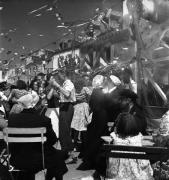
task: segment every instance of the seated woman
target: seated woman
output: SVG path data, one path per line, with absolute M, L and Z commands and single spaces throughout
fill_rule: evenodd
M 16 84 L 16 88 L 14 90 L 13 88 L 8 98 L 8 101 L 12 101 L 12 103 L 14 103 L 10 112 L 10 114 L 13 113 L 20 113 L 23 109 L 21 105 L 19 104 L 18 104 L 17 100 L 23 96 L 28 94 L 27 87 L 26 83 L 24 81 L 20 80 L 18 80 Z
M 153 179 L 153 171 L 148 160 L 125 159 L 121 158 L 109 158 L 109 166 L 107 170 L 107 175 L 109 179 L 110 180 L 149 180 Z M 116 131 L 111 133 L 111 136 L 113 140 L 113 144 L 118 145 L 143 146 L 142 145 L 142 135 L 140 132 L 140 127 L 137 122 L 137 117 L 134 115 L 129 114 L 131 113 L 124 112 L 126 113 L 122 113 L 118 116 L 115 130 Z

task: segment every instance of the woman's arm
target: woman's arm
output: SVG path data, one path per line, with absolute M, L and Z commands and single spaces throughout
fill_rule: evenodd
M 48 94 L 47 92 L 47 98 L 49 101 L 52 97 L 54 92 L 54 88 L 51 88 L 49 92 Z
M 7 101 L 12 101 L 13 103 L 17 103 L 17 98 L 15 98 L 15 90 L 13 89 L 8 97 Z

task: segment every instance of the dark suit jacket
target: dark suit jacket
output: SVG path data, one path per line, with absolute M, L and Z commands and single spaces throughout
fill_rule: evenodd
M 8 126 L 10 127 L 27 128 L 42 127 L 46 127 L 46 134 L 47 140 L 44 146 L 45 146 L 45 162 L 46 168 L 56 168 L 59 172 L 64 174 L 67 170 L 67 168 L 64 162 L 64 158 L 62 152 L 58 150 L 57 150 L 52 146 L 56 143 L 57 139 L 57 138 L 52 128 L 52 126 L 50 118 L 44 116 L 40 116 L 35 109 L 26 109 L 21 112 L 22 113 L 16 114 L 11 114 L 9 117 L 8 122 Z M 39 143 L 25 143 L 21 144 L 11 144 L 10 148 L 12 156 L 11 161 L 14 165 L 15 166 L 19 168 L 39 170 L 42 168 L 41 144 Z

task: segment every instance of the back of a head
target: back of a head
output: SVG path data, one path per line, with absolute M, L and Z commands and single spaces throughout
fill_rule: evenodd
M 137 118 L 133 115 L 127 112 L 123 113 L 121 113 L 117 118 L 116 132 L 120 137 L 125 138 L 130 136 L 134 136 L 138 135 L 140 131 L 140 127 L 137 121 Z
M 105 79 L 105 77 L 101 75 L 97 75 L 93 78 L 92 83 L 92 87 L 95 88 L 99 88 L 103 87 Z
M 22 80 L 18 80 L 16 84 L 16 88 L 22 90 L 24 89 L 25 91 L 27 88 L 27 84 Z

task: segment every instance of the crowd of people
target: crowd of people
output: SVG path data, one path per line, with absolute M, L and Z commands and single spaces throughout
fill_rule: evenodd
M 149 161 L 146 161 L 110 159 L 109 169 L 106 171 L 106 159 L 103 155 L 102 148 L 103 141 L 100 137 L 104 136 L 111 135 L 114 144 L 119 144 L 136 145 L 141 146 L 141 138 L 146 132 L 147 124 L 145 111 L 137 102 L 137 84 L 133 81 L 130 73 L 123 74 L 118 77 L 112 74 L 107 76 L 97 75 L 92 78 L 87 75 L 79 76 L 77 80 L 72 79 L 71 72 L 67 71 L 61 71 L 54 75 L 49 74 L 45 77 L 36 77 L 29 85 L 22 80 L 18 80 L 16 84 L 8 87 L 4 85 L 1 89 L 0 125 L 1 130 L 6 127 L 47 127 L 47 141 L 45 144 L 45 163 L 47 170 L 47 180 L 52 180 L 53 176 L 58 180 L 62 180 L 64 175 L 67 171 L 67 164 L 76 163 L 79 158 L 83 160 L 76 170 L 85 170 L 96 169 L 93 178 L 99 178 L 107 176 L 110 180 L 119 179 L 138 180 L 153 179 L 153 173 Z M 22 145 L 14 145 L 11 149 L 11 162 L 13 166 L 20 168 L 29 170 L 29 175 L 20 179 L 34 179 L 36 173 L 42 169 L 40 157 L 40 150 L 39 146 L 35 146 L 28 144 Z M 111 122 L 111 128 L 107 125 Z

